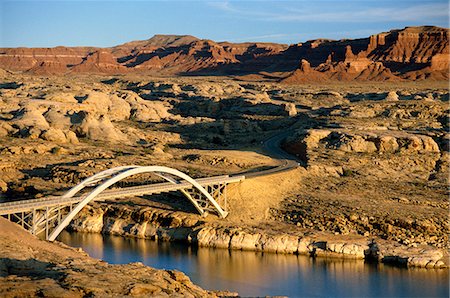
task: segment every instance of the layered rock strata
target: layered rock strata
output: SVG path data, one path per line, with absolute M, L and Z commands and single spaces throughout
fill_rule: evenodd
M 449 67 L 448 29 L 430 26 L 421 26 L 389 31 L 373 35 L 367 38 L 338 40 L 319 39 L 291 45 L 268 43 L 240 43 L 218 42 L 189 36 L 169 35 L 157 35 L 147 40 L 130 42 L 110 48 L 76 47 L 36 48 L 0 48 L 0 68 L 8 70 L 44 75 L 90 73 L 103 74 L 146 73 L 164 75 L 251 75 L 257 80 L 263 78 L 293 84 L 310 82 L 339 81 L 390 81 L 413 80 L 447 80 Z
M 238 226 L 230 224 L 204 221 L 197 216 L 173 211 L 161 211 L 150 208 L 130 207 L 96 204 L 87 208 L 70 224 L 70 229 L 75 231 L 107 234 L 166 241 L 180 241 L 206 247 L 241 250 L 249 250 L 276 253 L 301 254 L 313 257 L 330 257 L 364 259 L 368 259 L 410 267 L 445 268 L 449 265 L 445 263 L 447 255 L 445 251 L 428 246 L 423 246 L 411 248 L 379 239 L 373 239 L 355 235 L 345 237 L 322 232 L 300 229 L 291 226 L 285 232 L 248 226 Z

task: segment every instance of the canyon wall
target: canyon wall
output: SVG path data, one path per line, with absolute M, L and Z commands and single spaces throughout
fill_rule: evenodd
M 199 39 L 193 36 L 177 35 L 157 35 L 147 40 L 130 42 L 110 48 L 79 47 L 31 48 L 0 48 L 0 69 L 16 72 L 23 72 L 41 75 L 90 73 L 107 74 L 142 73 L 161 75 L 252 75 L 256 78 L 294 84 L 307 82 L 342 81 L 358 80 L 363 81 L 442 80 L 447 80 L 449 63 L 448 29 L 429 26 L 422 26 L 390 31 L 355 40 L 333 40 L 319 39 L 291 45 L 268 43 L 233 43 Z

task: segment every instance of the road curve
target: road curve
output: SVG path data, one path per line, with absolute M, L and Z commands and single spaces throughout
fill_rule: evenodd
M 294 132 L 293 128 L 289 128 L 284 131 L 273 136 L 266 140 L 262 144 L 262 148 L 270 157 L 278 160 L 279 165 L 271 169 L 254 172 L 245 172 L 238 175 L 244 175 L 246 179 L 249 178 L 259 177 L 269 175 L 275 173 L 283 172 L 291 170 L 301 165 L 301 161 L 295 156 L 288 153 L 281 148 L 281 142 Z

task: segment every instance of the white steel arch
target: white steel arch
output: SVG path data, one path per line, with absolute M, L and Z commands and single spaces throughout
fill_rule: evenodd
M 183 173 L 175 169 L 161 166 L 124 166 L 106 170 L 86 179 L 79 184 L 68 191 L 63 197 L 68 198 L 72 197 L 81 190 L 86 187 L 101 182 L 103 182 L 89 193 L 82 201 L 78 203 L 76 207 L 69 212 L 66 216 L 52 232 L 47 239 L 53 242 L 61 232 L 81 210 L 85 206 L 104 190 L 123 179 L 130 176 L 143 173 L 153 173 L 161 177 L 174 184 L 178 184 L 178 181 L 170 177 L 165 176 L 164 174 L 169 174 L 180 178 L 188 182 L 202 194 L 203 194 L 216 211 L 220 217 L 225 218 L 229 212 L 224 211 L 211 195 L 198 183 L 194 179 Z M 202 215 L 205 211 L 199 205 L 186 191 L 181 191 L 191 202 Z
M 122 171 L 125 171 L 131 169 L 140 167 L 141 166 L 131 165 L 129 166 L 121 166 L 105 170 L 94 175 L 84 180 L 77 185 L 72 188 L 63 195 L 62 198 L 69 198 L 74 196 L 80 191 L 86 187 L 95 185 L 96 183 L 101 181 L 108 177 L 118 173 Z

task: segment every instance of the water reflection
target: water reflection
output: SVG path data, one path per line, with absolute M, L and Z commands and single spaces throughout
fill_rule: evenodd
M 183 244 L 163 243 L 140 239 L 133 239 L 96 234 L 74 233 L 63 232 L 58 239 L 74 247 L 81 247 L 92 256 L 113 263 L 126 263 L 139 261 L 150 266 L 162 269 L 175 269 L 183 271 L 196 283 L 205 288 L 238 291 L 242 296 L 286 295 L 292 297 L 408 297 L 449 297 L 448 270 L 404 269 L 381 265 L 367 264 L 359 260 L 325 259 L 321 258 L 313 259 L 305 256 L 283 255 L 189 247 Z

